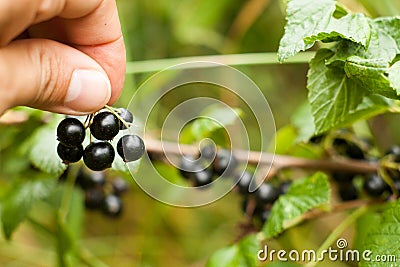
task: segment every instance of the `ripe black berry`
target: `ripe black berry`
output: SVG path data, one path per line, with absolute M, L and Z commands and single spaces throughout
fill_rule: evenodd
M 340 198 L 344 201 L 348 201 L 357 199 L 359 194 L 357 189 L 352 182 L 345 182 L 339 184 L 339 194 Z
M 216 157 L 214 161 L 214 170 L 216 174 L 220 175 L 225 174 L 223 175 L 229 176 L 233 174 L 238 164 L 238 162 L 236 158 L 232 153 L 230 150 L 224 150 L 224 149 L 218 151 Z
M 92 124 L 90 125 L 90 129 L 91 133 L 96 139 L 101 140 L 111 140 L 118 134 L 120 126 L 118 118 L 113 114 L 110 112 L 100 112 L 94 116 Z
M 57 128 L 57 140 L 65 146 L 75 147 L 81 145 L 85 137 L 85 129 L 83 125 L 78 119 L 74 118 L 66 118 L 60 122 Z
M 90 189 L 85 191 L 85 207 L 89 209 L 100 209 L 102 206 L 104 199 L 104 191 L 98 188 L 92 188 Z
M 118 140 L 117 147 L 117 151 L 118 153 L 125 162 L 129 162 L 138 160 L 142 157 L 145 151 L 145 146 L 143 141 L 139 136 L 135 135 L 126 135 L 122 137 Z
M 119 115 L 124 121 L 128 123 L 132 123 L 133 121 L 133 117 L 132 113 L 128 110 L 124 108 L 119 108 L 118 110 L 120 111 Z M 123 130 L 127 128 L 122 121 L 121 123 L 120 121 L 120 130 Z
M 286 194 L 292 183 L 291 181 L 284 181 L 286 182 L 282 182 L 279 186 L 279 190 L 281 195 Z
M 122 177 L 117 177 L 112 181 L 113 193 L 113 194 L 118 195 L 118 196 L 123 194 L 124 193 L 128 190 L 128 184 L 125 179 L 121 178 Z
M 379 175 L 375 174 L 370 176 L 365 180 L 364 185 L 364 189 L 368 195 L 369 195 L 373 197 L 378 197 L 382 195 L 388 188 L 388 186 L 385 182 Z
M 198 187 L 207 185 L 211 183 L 212 181 L 213 176 L 213 172 L 211 169 L 207 168 L 200 171 L 194 172 L 192 176 L 194 186 Z
M 114 149 L 110 143 L 106 142 L 93 142 L 86 147 L 84 151 L 83 158 L 85 165 L 90 169 L 94 171 L 101 171 L 107 168 L 110 168 L 114 159 L 115 155 Z
M 332 174 L 332 178 L 336 181 L 340 183 L 342 183 L 351 182 L 353 179 L 355 175 L 351 173 L 345 172 L 335 172 L 333 173 Z
M 83 148 L 82 144 L 79 145 L 75 147 L 68 147 L 61 143 L 59 143 L 57 147 L 57 152 L 58 156 L 62 159 L 64 163 L 68 164 L 69 163 L 73 163 L 78 161 L 82 158 L 83 152 Z
M 82 189 L 87 189 L 96 187 L 100 187 L 104 185 L 106 181 L 106 175 L 104 171 L 93 171 L 87 168 L 83 167 L 81 168 L 80 168 L 77 174 L 76 181 L 77 184 L 81 186 Z
M 249 188 L 251 184 L 255 186 L 255 182 L 253 178 L 253 174 L 252 173 L 248 171 L 245 171 L 241 173 L 237 179 L 239 180 L 237 184 L 238 192 L 244 195 L 249 194 Z
M 201 158 L 211 162 L 215 158 L 216 154 L 216 150 L 214 145 L 210 144 L 203 146 L 200 149 L 200 156 Z
M 336 151 L 340 154 L 344 156 L 346 156 L 353 159 L 365 159 L 365 156 L 363 150 L 355 143 L 351 141 L 347 140 L 343 138 L 335 138 L 333 142 L 333 145 Z
M 192 156 L 182 156 L 181 159 L 179 166 L 179 170 L 181 174 L 184 178 L 190 179 L 193 177 L 193 173 L 196 172 L 203 170 L 204 168 L 197 160 Z
M 121 199 L 118 196 L 114 195 L 109 195 L 105 197 L 103 202 L 102 209 L 103 213 L 109 216 L 115 217 L 120 215 L 123 207 Z
M 260 220 L 261 220 L 262 224 L 267 223 L 265 222 L 269 219 L 271 211 L 268 209 L 263 209 L 265 210 L 258 211 L 256 215 Z
M 271 204 L 275 202 L 278 198 L 280 194 L 280 190 L 276 187 L 269 183 L 264 183 L 257 189 L 256 193 L 256 197 L 257 201 L 261 204 Z

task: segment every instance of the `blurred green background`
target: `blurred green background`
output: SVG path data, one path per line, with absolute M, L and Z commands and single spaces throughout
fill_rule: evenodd
M 140 73 L 138 61 L 146 61 L 145 65 L 157 70 L 157 62 L 151 60 L 210 55 L 225 55 L 243 53 L 259 53 L 261 58 L 268 52 L 276 52 L 283 32 L 285 1 L 273 0 L 163 0 L 153 1 L 131 0 L 117 0 L 127 51 L 129 66 L 135 73 L 127 75 L 124 91 L 116 106 L 127 106 L 136 88 L 155 72 Z M 125 211 L 121 217 L 116 219 L 108 218 L 97 212 L 84 212 L 81 245 L 109 266 L 139 266 L 143 267 L 158 266 L 192 267 L 203 266 L 212 252 L 237 240 L 242 232 L 240 225 L 244 220 L 241 208 L 241 198 L 233 192 L 213 204 L 199 208 L 177 208 L 162 204 L 145 194 L 130 177 L 126 177 L 131 187 L 129 193 L 123 197 Z M 306 100 L 306 82 L 307 64 L 267 64 L 251 66 L 236 66 L 239 70 L 249 76 L 259 87 L 269 102 L 278 129 L 287 124 L 298 106 Z M 14 235 L 12 241 L 0 240 L 0 266 L 55 266 L 54 241 L 24 222 Z M 33 129 L 41 124 L 33 120 L 22 125 L 0 125 L 0 191 L 3 195 L 10 188 L 12 179 L 29 179 L 44 175 L 31 169 L 28 160 L 14 147 L 31 133 L 25 129 Z M 343 214 L 336 214 L 315 222 L 306 223 L 286 233 L 272 244 L 278 248 L 317 248 L 328 233 L 343 218 Z M 399 1 L 347 0 L 343 1 L 351 10 L 367 12 L 372 16 L 395 15 L 400 8 Z M 383 147 L 400 141 L 400 128 L 396 125 L 397 115 L 381 116 L 371 124 L 380 129 L 378 143 Z M 46 220 L 46 213 L 49 209 L 44 205 L 35 205 L 32 215 Z M 160 166 L 166 175 L 177 176 L 176 170 L 166 166 Z M 352 234 L 351 229 L 345 234 L 350 238 Z M 110 176 L 120 175 L 111 172 Z M 337 263 L 330 266 L 343 266 Z

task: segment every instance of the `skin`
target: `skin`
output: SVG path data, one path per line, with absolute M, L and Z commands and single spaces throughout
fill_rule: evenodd
M 91 113 L 100 109 L 106 104 L 112 104 L 117 100 L 123 87 L 125 72 L 125 49 L 118 15 L 115 0 L 1 0 L 0 8 L 0 115 L 10 108 L 16 106 L 23 105 L 50 111 L 77 115 Z M 104 97 L 99 99 L 93 98 L 72 109 L 65 104 L 66 95 L 68 90 L 73 72 L 78 69 L 93 70 L 106 74 L 111 85 L 111 92 L 104 93 Z

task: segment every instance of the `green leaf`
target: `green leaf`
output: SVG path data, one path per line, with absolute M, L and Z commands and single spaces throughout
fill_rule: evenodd
M 331 18 L 328 25 L 327 25 L 326 29 L 311 36 L 305 37 L 304 40 L 306 44 L 312 44 L 316 41 L 320 40 L 326 42 L 330 42 L 339 40 L 344 39 L 366 46 L 370 39 L 371 33 L 369 24 L 367 18 L 363 14 L 357 13 L 359 14 L 349 14 L 339 19 Z
M 302 265 L 294 264 L 296 263 L 286 262 L 272 262 L 274 263 L 270 263 L 265 266 L 268 267 L 299 267 Z
M 287 6 L 287 13 L 286 17 L 287 21 L 284 34 L 280 42 L 278 53 L 279 61 L 283 61 L 301 51 L 311 48 L 313 44 L 311 41 L 305 43 L 304 38 L 312 36 L 324 31 L 328 25 L 336 8 L 334 0 L 321 0 L 317 1 L 309 0 L 289 0 Z
M 296 109 L 291 118 L 291 122 L 295 127 L 297 131 L 298 135 L 296 139 L 297 142 L 301 141 L 305 142 L 309 140 L 313 135 L 315 131 L 315 127 L 311 111 L 311 109 L 310 105 L 308 101 L 306 101 Z
M 379 29 L 387 34 L 396 42 L 397 46 L 397 47 L 400 51 L 400 30 L 399 32 L 400 26 L 400 18 L 398 17 L 381 17 L 383 18 L 378 18 L 373 20 L 373 22 Z
M 336 125 L 337 128 L 345 127 L 350 125 L 357 121 L 368 119 L 377 115 L 389 112 L 394 113 L 400 113 L 400 102 L 396 100 L 392 100 L 378 95 L 371 95 L 363 98 L 362 103 L 358 106 L 356 110 L 351 113 L 341 122 Z
M 369 258 L 375 259 L 377 255 L 395 255 L 397 258 L 400 250 L 400 242 L 398 242 L 400 235 L 400 200 L 397 201 L 384 210 L 381 216 L 379 221 L 374 223 L 369 229 L 364 241 L 363 250 L 370 250 L 372 253 Z M 400 259 L 398 259 L 394 262 L 388 262 L 367 261 L 363 260 L 360 264 L 361 267 L 367 267 L 372 266 L 377 267 L 386 266 L 384 267 L 395 266 L 399 266 L 400 262 Z
M 286 194 L 281 196 L 273 206 L 271 211 L 270 218 L 264 226 L 263 231 L 267 238 L 273 237 L 279 234 L 288 228 L 298 223 L 301 219 L 301 215 L 310 210 L 316 208 L 329 204 L 330 200 L 330 188 L 328 178 L 325 174 L 318 172 L 313 175 L 313 176 L 297 180 L 292 184 Z
M 389 65 L 385 60 L 379 59 L 367 59 L 361 58 L 357 56 L 353 56 L 348 58 L 344 66 L 344 70 L 348 78 L 356 80 L 358 84 L 364 88 L 372 94 L 379 94 L 389 98 L 397 99 L 399 98 L 396 93 L 394 89 L 390 86 L 390 82 L 385 74 Z
M 33 132 L 31 137 L 23 144 L 24 150 L 28 153 L 28 157 L 33 165 L 44 172 L 57 176 L 61 175 L 64 171 L 66 169 L 66 165 L 62 163 L 57 154 L 57 146 L 58 144 L 56 134 L 56 130 L 58 123 L 65 117 L 61 115 L 54 115 L 53 120 L 41 127 L 37 129 Z
M 1 217 L 3 229 L 4 234 L 7 239 L 10 239 L 12 234 L 21 222 L 25 220 L 33 205 L 38 200 L 46 198 L 54 189 L 57 183 L 53 180 L 47 179 L 49 180 L 44 180 L 24 181 L 14 185 L 10 191 L 8 191 L 1 201 Z
M 386 73 L 388 74 L 388 79 L 392 88 L 396 90 L 398 96 L 399 94 L 400 96 L 400 61 L 398 61 L 389 68 Z
M 256 235 L 249 235 L 239 242 L 239 243 L 219 250 L 212 255 L 208 261 L 206 267 L 254 267 L 258 265 L 257 253 L 261 247 L 261 239 Z
M 392 38 L 391 33 L 386 32 L 386 30 L 379 27 L 379 25 L 375 24 L 374 21 L 370 21 L 371 31 L 371 36 L 369 44 L 366 50 L 360 50 L 360 54 L 356 55 L 362 57 L 369 59 L 373 59 L 380 60 L 384 61 L 388 63 L 392 62 L 395 57 L 399 52 L 399 48 L 397 45 L 396 41 Z
M 353 79 L 349 79 L 344 71 L 339 68 L 330 68 L 325 65 L 325 60 L 329 59 L 333 54 L 332 50 L 324 49 L 320 49 L 310 63 L 310 68 L 308 75 L 307 87 L 309 91 L 308 96 L 315 125 L 315 133 L 318 134 L 328 130 L 334 127 L 345 120 L 348 114 L 355 110 L 362 101 L 367 92 Z
M 219 105 L 216 106 L 212 105 L 202 112 L 202 117 L 197 119 L 192 123 L 191 128 L 191 132 L 194 138 L 198 140 L 208 137 L 215 131 L 219 129 L 224 128 L 229 125 L 232 125 L 238 118 L 242 116 L 243 113 L 241 109 L 237 108 L 232 109 L 227 107 L 222 107 Z

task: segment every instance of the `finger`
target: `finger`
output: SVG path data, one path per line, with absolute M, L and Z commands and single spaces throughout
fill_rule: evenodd
M 100 109 L 109 101 L 111 94 L 110 82 L 101 66 L 87 55 L 73 48 L 54 41 L 40 39 L 17 40 L 6 47 L 0 49 L 0 92 L 2 96 L 0 100 L 0 114 L 12 106 L 25 105 L 55 112 L 74 114 L 84 114 L 91 113 Z
M 2 0 L 0 3 L 0 14 L 2 14 L 0 18 L 0 46 L 3 46 L 7 44 L 31 25 L 44 21 L 45 21 L 57 16 L 62 16 L 66 18 L 76 18 L 83 17 L 95 10 L 104 0 L 87 0 L 83 1 L 75 0 L 13 0 L 15 1 L 7 0 Z
M 73 19 L 67 19 L 63 17 L 58 17 L 31 27 L 29 31 L 31 37 L 46 38 L 56 40 L 70 45 L 82 51 L 91 57 L 99 63 L 107 73 L 112 85 L 112 96 L 110 102 L 111 105 L 119 96 L 123 86 L 125 75 L 125 69 L 126 61 L 125 48 L 122 36 L 121 27 L 119 22 L 116 4 L 114 0 L 103 0 L 95 10 L 85 16 Z M 65 13 L 60 16 L 66 16 Z M 69 10 L 73 10 L 72 6 Z M 72 1 L 69 3 L 76 3 Z

